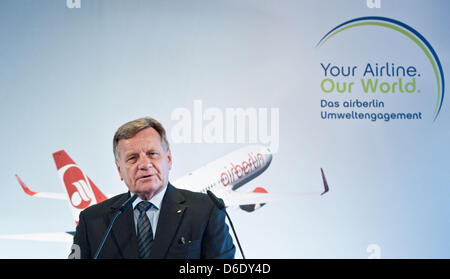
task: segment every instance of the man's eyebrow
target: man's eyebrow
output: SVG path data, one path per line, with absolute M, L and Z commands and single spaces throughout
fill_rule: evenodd
M 126 157 L 130 157 L 130 156 L 139 154 L 141 152 L 131 151 L 127 151 L 129 152 L 125 152 L 124 156 Z M 152 147 L 148 148 L 145 152 L 145 153 L 152 152 L 159 152 L 159 149 L 156 147 Z

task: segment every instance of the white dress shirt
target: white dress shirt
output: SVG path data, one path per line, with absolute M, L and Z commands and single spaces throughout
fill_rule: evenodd
M 161 206 L 162 200 L 166 191 L 167 187 L 167 186 L 149 200 L 147 201 L 152 203 L 152 207 L 146 212 L 150 222 L 153 234 L 153 239 L 155 236 L 156 230 L 158 222 Z M 137 205 L 143 200 L 138 196 L 136 200 L 133 202 L 134 216 L 134 221 L 136 232 L 137 234 L 137 223 L 140 213 L 138 209 L 137 210 Z

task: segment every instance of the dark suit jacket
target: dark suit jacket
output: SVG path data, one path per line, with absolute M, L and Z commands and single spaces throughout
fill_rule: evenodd
M 225 213 L 216 207 L 207 195 L 175 188 L 169 183 L 162 201 L 158 223 L 151 252 L 150 258 L 234 258 L 235 248 L 227 226 L 225 222 Z M 93 258 L 114 215 L 122 204 L 131 196 L 128 192 L 114 197 L 96 205 L 91 206 L 80 213 L 79 221 L 74 238 L 74 243 L 80 247 L 81 258 Z M 139 258 L 136 233 L 132 206 L 117 218 L 98 258 Z

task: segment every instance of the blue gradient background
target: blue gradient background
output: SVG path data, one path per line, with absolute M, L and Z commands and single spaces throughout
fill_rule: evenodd
M 324 34 L 344 21 L 361 16 L 384 16 L 399 20 L 416 29 L 431 43 L 440 58 L 445 76 L 448 81 L 450 51 L 448 1 L 382 1 L 381 9 L 368 9 L 362 0 L 332 1 L 236 1 L 156 1 L 82 0 L 82 9 L 67 9 L 64 0 L 35 1 L 11 0 L 0 3 L 0 119 L 2 128 L 0 174 L 2 180 L 0 200 L 0 234 L 70 231 L 75 227 L 69 207 L 65 201 L 30 198 L 23 193 L 14 177 L 17 172 L 34 191 L 57 192 L 64 191 L 50 154 L 64 148 L 106 195 L 125 192 L 113 163 L 112 138 L 117 127 L 129 120 L 148 115 L 158 118 L 169 130 L 176 124 L 169 116 L 175 108 L 184 107 L 192 110 L 193 100 L 202 100 L 204 108 L 276 107 L 280 108 L 280 147 L 267 171 L 241 189 L 248 192 L 259 185 L 276 194 L 308 192 L 321 189 L 320 167 L 324 167 L 331 190 L 326 196 L 292 202 L 269 204 L 251 214 L 237 210 L 230 212 L 248 258 L 368 258 L 367 245 L 378 244 L 382 258 L 450 258 L 450 176 L 449 167 L 450 115 L 447 96 L 437 121 L 432 122 L 431 116 L 420 121 L 328 121 L 320 119 L 320 81 L 324 78 L 320 62 L 331 62 L 338 65 L 359 65 L 390 60 L 398 65 L 415 65 L 423 76 L 420 81 L 422 96 L 393 97 L 386 103 L 390 110 L 422 111 L 429 116 L 434 110 L 436 85 L 429 63 L 423 53 L 409 40 L 392 31 L 368 27 L 346 31 L 334 37 L 319 49 L 314 47 Z M 170 176 L 172 180 L 246 144 L 171 144 L 174 166 Z M 71 244 L 10 240 L 0 240 L 0 258 L 66 258 Z M 335 99 L 346 100 L 345 95 Z

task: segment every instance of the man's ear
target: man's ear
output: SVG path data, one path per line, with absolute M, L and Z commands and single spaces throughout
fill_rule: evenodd
M 117 160 L 115 160 L 115 162 L 119 175 L 121 180 L 123 181 L 123 179 L 121 175 L 120 166 Z
M 168 153 L 167 157 L 168 155 L 169 170 L 171 170 L 172 166 L 172 158 L 170 149 L 168 149 Z

